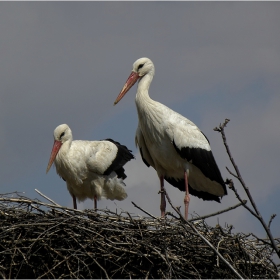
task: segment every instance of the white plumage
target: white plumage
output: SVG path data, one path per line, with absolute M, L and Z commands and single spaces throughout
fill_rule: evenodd
M 189 193 L 199 197 L 205 200 L 212 200 L 219 201 L 219 197 L 227 194 L 225 185 L 212 153 L 209 142 L 205 136 L 195 124 L 186 118 L 162 104 L 151 99 L 148 92 L 151 83 L 154 75 L 154 65 L 150 59 L 146 58 L 139 58 L 133 65 L 133 69 L 128 79 L 116 100 L 114 104 L 117 104 L 134 84 L 139 80 L 136 96 L 136 104 L 139 122 L 135 138 L 136 145 L 138 146 L 143 160 L 147 166 L 151 166 L 156 170 L 161 182 L 161 206 L 162 216 L 165 212 L 165 199 L 162 188 L 164 179 L 182 191 L 186 191 L 185 201 L 185 215 L 188 216 Z
M 126 199 L 127 195 L 123 181 L 126 177 L 123 167 L 126 163 L 134 157 L 126 147 L 110 139 L 99 141 L 85 141 L 79 140 L 73 141 L 71 128 L 67 125 L 63 124 L 57 127 L 54 131 L 54 144 L 53 148 L 47 169 L 47 173 L 54 161 L 57 173 L 66 181 L 67 187 L 69 192 L 73 198 L 73 204 L 75 209 L 77 208 L 76 199 L 83 201 L 87 198 L 94 199 L 96 209 L 96 201 L 103 197 L 112 200 L 121 200 Z

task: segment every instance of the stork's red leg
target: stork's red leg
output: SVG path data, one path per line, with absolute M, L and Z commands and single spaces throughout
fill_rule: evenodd
M 184 175 L 185 187 L 185 192 L 186 190 L 185 195 L 184 201 L 185 207 L 185 218 L 187 221 L 188 217 L 188 210 L 190 199 L 188 185 L 188 180 L 187 173 L 188 172 L 184 171 Z
M 94 196 L 94 208 L 96 211 L 97 207 L 97 198 L 98 197 Z
M 164 184 L 164 177 L 162 176 L 160 176 L 160 185 L 161 201 L 160 208 L 161 212 L 161 216 L 164 217 L 165 215 L 166 203 L 164 189 L 163 190 Z
M 77 209 L 77 205 L 76 198 L 73 194 L 72 196 L 73 200 L 73 208 L 76 209 Z

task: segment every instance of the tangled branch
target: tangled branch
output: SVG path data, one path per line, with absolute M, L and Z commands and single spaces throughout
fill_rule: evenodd
M 270 239 L 272 248 L 274 249 L 279 258 L 280 258 L 280 253 L 279 248 L 278 248 L 270 230 L 270 226 L 272 219 L 277 215 L 273 214 L 269 222 L 269 226 L 266 224 L 261 214 L 258 209 L 256 204 L 245 182 L 242 177 L 238 167 L 235 162 L 230 151 L 225 134 L 225 133 L 224 129 L 230 120 L 229 119 L 225 119 L 224 123 L 219 125 L 219 127 L 214 128 L 214 131 L 221 133 L 222 139 L 228 155 L 236 173 L 236 175 L 227 168 L 228 172 L 233 176 L 238 179 L 246 193 L 253 208 L 253 210 L 246 205 L 244 203 L 243 205 L 250 213 L 260 221 L 269 238 Z M 229 186 L 234 192 L 237 198 L 240 202 L 242 201 L 235 188 L 232 180 L 227 180 L 226 183 L 230 185 Z
M 140 278 L 236 278 L 238 274 L 243 278 L 278 278 L 276 265 L 270 258 L 272 249 L 269 243 L 252 235 L 238 234 L 233 234 L 230 227 L 209 227 L 203 219 L 188 224 L 179 217 L 172 214 L 171 218 L 142 217 L 126 212 L 117 213 L 106 210 L 93 211 L 89 210 L 81 211 L 60 206 L 54 202 L 50 204 L 24 197 L 19 194 L 0 195 L 0 277 L 5 278 Z M 207 245 L 204 238 L 214 247 L 215 251 Z M 222 259 L 223 257 L 233 269 L 231 269 Z M 279 246 L 280 240 L 275 240 Z

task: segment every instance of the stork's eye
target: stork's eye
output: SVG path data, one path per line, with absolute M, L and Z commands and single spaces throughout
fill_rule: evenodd
M 60 140 L 65 134 L 65 132 L 62 132 L 60 136 Z
M 144 65 L 145 64 L 141 64 L 139 65 L 137 70 L 141 69 Z

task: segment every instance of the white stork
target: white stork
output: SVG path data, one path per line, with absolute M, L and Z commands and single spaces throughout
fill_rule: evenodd
M 187 220 L 188 214 L 188 208 L 190 199 L 189 193 L 205 200 L 214 200 L 220 203 L 220 197 L 227 194 L 226 186 L 214 158 L 207 138 L 194 123 L 181 115 L 162 104 L 151 99 L 148 92 L 151 83 L 155 72 L 154 63 L 148 58 L 140 58 L 134 62 L 132 71 L 120 93 L 114 103 L 114 105 L 118 103 L 134 84 L 139 80 L 136 96 L 136 104 L 139 122 L 135 138 L 136 147 L 138 145 L 143 161 L 148 167 L 151 166 L 156 170 L 160 180 L 161 194 L 161 215 L 164 216 L 166 204 L 163 189 L 164 183 L 164 179 L 172 185 L 182 191 L 186 192 L 184 201 L 185 207 L 185 217 Z
M 123 166 L 134 157 L 126 147 L 111 139 L 99 141 L 85 141 L 79 140 L 73 141 L 71 128 L 66 124 L 60 124 L 54 131 L 54 143 L 50 158 L 46 172 L 48 172 L 53 162 L 55 163 L 57 173 L 66 181 L 68 190 L 73 199 L 73 208 L 77 209 L 76 197 L 79 201 L 83 201 L 87 198 L 94 199 L 94 208 L 97 209 L 97 201 L 102 197 L 112 200 L 122 200 L 126 198 L 127 194 L 124 187 L 123 179 L 127 178 Z

